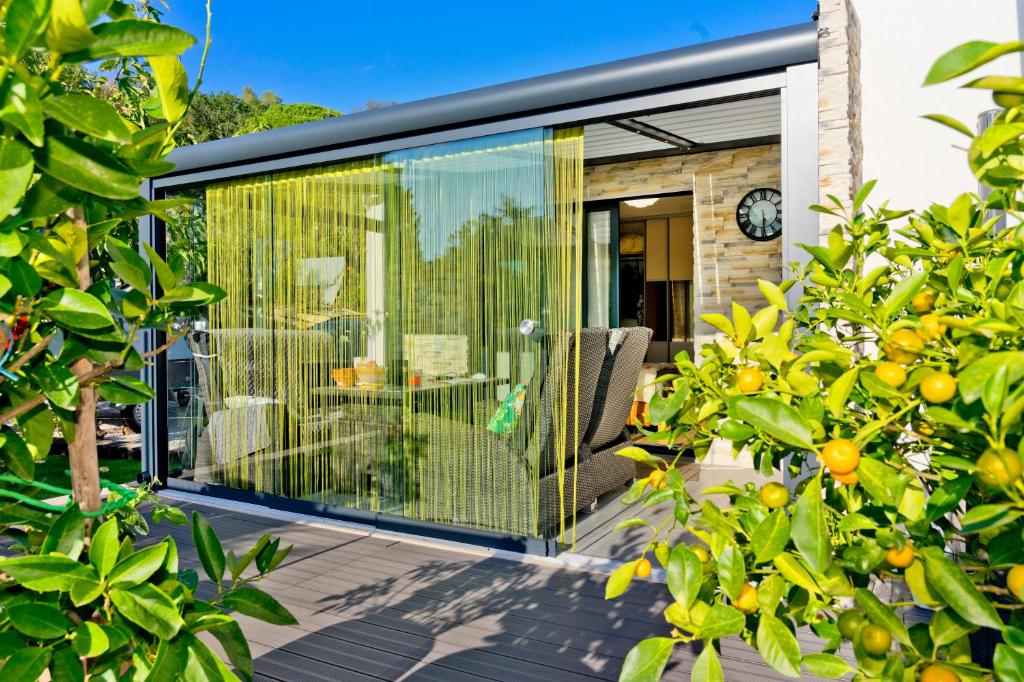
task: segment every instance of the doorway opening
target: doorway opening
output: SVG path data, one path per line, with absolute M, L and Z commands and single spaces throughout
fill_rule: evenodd
M 669 364 L 682 349 L 692 353 L 694 333 L 694 282 L 693 203 L 692 192 L 634 197 L 586 204 L 587 238 L 585 260 L 587 326 L 629 327 L 642 326 L 651 328 L 654 332 L 645 362 L 653 365 Z

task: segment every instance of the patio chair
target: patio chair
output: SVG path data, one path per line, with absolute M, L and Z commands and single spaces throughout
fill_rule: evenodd
M 479 417 L 471 424 L 428 414 L 415 415 L 415 430 L 423 440 L 423 454 L 418 465 L 418 498 L 412 501 L 421 519 L 449 523 L 455 523 L 520 535 L 532 535 L 545 532 L 561 518 L 563 506 L 559 491 L 559 449 L 556 442 L 555 402 L 564 398 L 570 406 L 578 405 L 578 423 L 570 421 L 564 450 L 565 510 L 582 508 L 591 501 L 580 489 L 589 490 L 590 485 L 577 486 L 577 495 L 573 494 L 573 462 L 588 426 L 608 337 L 606 328 L 586 328 L 577 333 L 565 333 L 555 339 L 536 405 L 526 406 L 521 428 L 510 437 L 495 434 L 486 428 L 486 421 Z M 577 382 L 575 352 L 579 346 L 579 370 Z
M 637 384 L 653 331 L 644 327 L 624 327 L 610 330 L 608 349 L 601 371 L 590 424 L 581 446 L 580 465 L 583 480 L 587 487 L 585 492 L 593 501 L 636 477 L 635 461 L 616 455 L 618 451 L 630 444 L 626 425 L 635 396 Z
M 324 344 L 322 357 L 332 357 L 334 342 L 330 334 L 322 331 L 300 331 L 243 328 L 191 332 L 186 338 L 195 362 L 201 395 L 207 418 L 207 422 L 197 443 L 193 480 L 203 483 L 220 482 L 226 474 L 235 484 L 243 482 L 261 491 L 280 493 L 282 445 L 285 441 L 284 427 L 289 391 L 310 389 L 300 383 L 280 386 L 273 367 L 259 368 L 256 358 L 269 357 L 277 345 L 284 344 L 286 348 L 300 344 Z M 242 375 L 237 374 L 238 368 L 227 368 L 222 361 L 224 355 L 245 361 Z M 259 373 L 268 370 L 273 374 L 266 376 Z M 261 390 L 274 395 L 260 395 Z M 235 371 L 236 375 L 228 376 L 228 371 Z

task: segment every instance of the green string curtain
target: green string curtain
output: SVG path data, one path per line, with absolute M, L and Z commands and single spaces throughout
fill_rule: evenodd
M 566 403 L 567 364 L 556 364 L 561 376 L 545 376 L 554 339 L 579 324 L 581 299 L 582 131 L 539 129 L 402 151 L 359 162 L 220 183 L 206 187 L 209 278 L 227 290 L 227 299 L 211 308 L 209 318 L 209 388 L 206 432 L 213 454 L 207 467 L 196 466 L 195 479 L 324 503 L 525 535 L 538 535 L 539 477 L 558 475 L 561 499 L 574 492 L 575 480 L 566 473 L 576 454 L 565 452 L 565 436 L 578 429 L 575 406 Z M 527 404 L 511 433 L 495 434 L 486 427 L 501 399 L 524 384 Z M 376 365 L 381 388 L 337 387 L 338 372 L 352 369 L 358 357 Z M 539 438 L 544 427 L 552 429 L 558 470 L 541 471 Z M 537 320 L 545 333 L 529 339 L 517 331 L 522 319 Z M 554 405 L 542 406 L 542 386 L 555 380 Z

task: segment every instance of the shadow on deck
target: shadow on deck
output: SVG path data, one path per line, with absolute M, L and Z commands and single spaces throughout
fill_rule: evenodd
M 603 600 L 604 575 L 537 562 L 508 560 L 410 540 L 373 537 L 312 524 L 292 522 L 221 508 L 182 504 L 199 510 L 217 527 L 226 548 L 241 552 L 268 530 L 296 546 L 287 561 L 260 587 L 277 597 L 300 621 L 295 627 L 272 626 L 244 617 L 238 618 L 252 646 L 258 679 L 286 681 L 304 680 L 615 680 L 628 650 L 641 638 L 668 632 L 661 612 L 667 604 L 664 585 L 639 582 L 617 601 Z M 722 661 L 727 680 L 783 680 L 762 662 L 757 653 L 736 639 L 722 643 Z M 665 680 L 686 680 L 700 648 L 681 647 L 673 654 Z M 188 528 L 161 525 L 152 535 L 170 532 L 178 542 L 183 564 L 199 569 Z

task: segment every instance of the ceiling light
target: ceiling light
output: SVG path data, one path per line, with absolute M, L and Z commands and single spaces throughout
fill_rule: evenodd
M 630 207 L 639 209 L 651 207 L 658 201 L 658 198 L 645 198 L 643 199 L 634 199 L 626 200 L 624 203 Z

